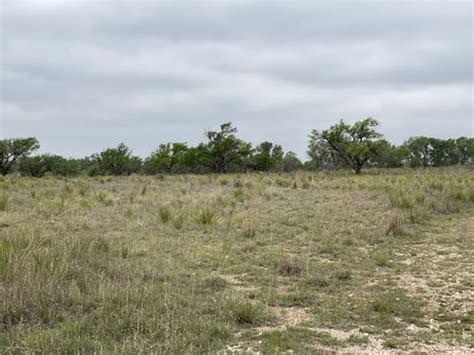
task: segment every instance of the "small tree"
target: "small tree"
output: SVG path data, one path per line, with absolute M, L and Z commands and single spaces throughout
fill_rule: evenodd
M 303 166 L 302 162 L 300 160 L 294 152 L 290 151 L 285 154 L 285 155 L 282 161 L 282 170 L 285 172 L 291 172 L 302 168 Z
M 188 168 L 185 163 L 185 159 L 189 148 L 186 143 L 168 143 L 166 144 L 161 144 L 158 149 L 147 158 L 144 163 L 144 169 L 146 173 L 153 174 L 165 172 L 172 173 L 181 173 L 186 172 Z
M 283 151 L 281 145 L 275 145 L 272 143 L 267 141 L 258 145 L 255 150 L 254 154 L 252 158 L 253 162 L 252 167 L 257 171 L 264 171 L 281 170 L 281 163 L 283 159 Z
M 1 175 L 6 175 L 10 173 L 20 159 L 27 156 L 40 147 L 39 143 L 36 138 L 32 137 L 26 138 L 17 138 L 0 140 L 0 171 Z
M 131 151 L 124 143 L 120 143 L 116 148 L 110 148 L 103 151 L 98 155 L 94 156 L 98 163 L 98 169 L 99 173 L 103 174 L 120 175 L 130 175 L 139 171 L 141 167 L 141 158 L 134 156 L 132 156 Z
M 325 149 L 336 156 L 348 166 L 353 169 L 356 174 L 360 174 L 362 167 L 377 156 L 378 150 L 382 143 L 382 135 L 375 131 L 374 127 L 378 125 L 377 121 L 371 118 L 368 118 L 357 122 L 350 126 L 343 121 L 330 127 L 329 129 L 321 131 L 314 130 L 310 136 L 310 144 L 321 146 L 321 151 Z
M 67 160 L 62 157 L 57 155 L 43 154 L 30 157 L 24 157 L 20 160 L 19 165 L 19 169 L 20 174 L 27 176 L 37 177 L 41 177 L 47 173 L 52 172 L 56 169 L 60 167 Z

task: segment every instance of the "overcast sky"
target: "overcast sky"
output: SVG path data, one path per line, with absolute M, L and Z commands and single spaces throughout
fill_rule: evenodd
M 473 1 L 353 2 L 282 1 L 278 2 L 184 1 L 163 2 L 151 1 L 0 1 L 1 21 L 1 52 L 0 137 L 35 136 L 41 141 L 42 151 L 77 157 L 88 155 L 124 141 L 137 155 L 146 156 L 160 144 L 170 141 L 183 141 L 194 144 L 204 140 L 204 130 L 217 128 L 220 123 L 231 121 L 238 127 L 240 137 L 255 143 L 267 140 L 278 143 L 306 158 L 307 136 L 313 128 L 322 129 L 342 119 L 352 122 L 370 116 L 382 122 L 380 129 L 393 143 L 400 143 L 409 136 L 422 135 L 444 137 L 473 136 Z

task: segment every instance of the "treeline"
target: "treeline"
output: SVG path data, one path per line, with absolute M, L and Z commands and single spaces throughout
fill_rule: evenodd
M 237 130 L 230 122 L 222 124 L 218 131 L 210 131 L 206 133 L 207 141 L 191 148 L 185 143 L 169 143 L 159 145 L 158 149 L 145 159 L 133 155 L 131 150 L 123 143 L 114 148 L 109 148 L 91 156 L 80 159 L 73 159 L 51 154 L 32 155 L 40 146 L 36 138 L 25 138 L 5 139 L 0 141 L 0 174 L 5 175 L 15 172 L 25 176 L 41 177 L 47 174 L 66 176 L 89 175 L 129 175 L 134 174 L 225 173 L 259 171 L 276 172 L 289 172 L 300 169 L 313 170 L 339 169 L 349 167 L 359 174 L 363 167 L 382 167 L 386 168 L 405 167 L 431 167 L 474 164 L 474 139 L 465 137 L 444 140 L 435 138 L 423 137 L 410 138 L 400 146 L 390 144 L 374 129 L 379 123 L 375 120 L 368 118 L 349 125 L 342 121 L 323 131 L 314 130 L 309 136 L 308 155 L 310 159 L 304 163 L 291 151 L 285 153 L 280 145 L 267 141 L 255 146 L 237 137 Z

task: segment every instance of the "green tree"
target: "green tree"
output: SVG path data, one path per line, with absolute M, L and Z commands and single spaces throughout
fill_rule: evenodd
M 406 148 L 402 146 L 398 146 L 390 144 L 387 140 L 381 140 L 379 148 L 377 154 L 371 162 L 375 166 L 383 168 L 393 168 L 402 167 L 404 164 L 406 156 Z
M 185 143 L 169 143 L 165 144 L 161 144 L 158 149 L 147 158 L 144 163 L 144 169 L 146 173 L 151 174 L 161 173 L 165 172 L 170 173 L 182 173 L 187 172 L 188 168 L 186 164 L 186 155 L 189 148 Z
M 39 143 L 36 138 L 32 137 L 26 138 L 16 138 L 0 140 L 0 171 L 1 175 L 6 175 L 10 173 L 21 158 L 23 158 L 27 156 L 40 147 Z
M 24 157 L 20 160 L 18 169 L 21 175 L 28 176 L 36 177 L 40 177 L 44 176 L 47 172 L 54 172 L 54 170 L 59 168 L 67 160 L 62 157 L 57 155 L 43 154 L 30 157 Z
M 51 171 L 53 175 L 68 176 L 77 176 L 81 174 L 85 169 L 82 168 L 82 159 L 71 159 L 61 158 L 58 162 L 58 163 L 54 165 Z
M 462 165 L 467 164 L 474 164 L 474 138 L 460 137 L 455 140 L 457 160 L 457 163 Z
M 211 153 L 210 149 L 207 144 L 202 143 L 197 146 L 189 148 L 186 152 L 183 157 L 183 164 L 186 168 L 186 172 L 199 173 L 197 174 L 208 173 L 214 171 L 214 162 Z
M 321 138 L 320 132 L 314 129 L 309 136 L 309 143 L 307 153 L 308 157 L 309 155 L 310 161 L 306 165 L 309 170 L 313 170 L 334 169 L 342 167 L 345 163 L 331 147 L 328 142 Z
M 313 151 L 312 144 L 320 147 L 320 155 L 332 154 L 337 157 L 353 170 L 356 174 L 360 174 L 361 170 L 366 164 L 375 159 L 382 144 L 382 135 L 373 129 L 378 125 L 377 121 L 369 117 L 369 118 L 356 122 L 352 125 L 347 124 L 342 120 L 328 129 L 323 131 L 313 130 L 310 136 L 310 144 L 309 151 Z
M 119 175 L 130 175 L 137 172 L 141 169 L 141 158 L 134 156 L 132 156 L 131 151 L 124 143 L 120 143 L 116 148 L 109 148 L 101 152 L 100 154 L 93 157 L 98 163 L 98 173 L 102 174 Z
M 212 164 L 213 170 L 218 173 L 226 173 L 232 171 L 236 171 L 243 170 L 248 163 L 248 159 L 251 154 L 251 145 L 243 141 L 236 137 L 237 128 L 232 126 L 231 122 L 220 125 L 220 131 L 209 131 L 206 135 L 208 139 L 208 146 Z
M 166 172 L 170 172 L 171 168 L 171 148 L 170 143 L 166 144 L 160 144 L 158 149 L 151 154 L 150 156 L 145 159 L 144 164 L 144 171 L 149 174 L 154 174 Z
M 267 171 L 280 170 L 283 157 L 283 151 L 281 145 L 273 145 L 273 143 L 267 141 L 258 145 L 255 150 L 252 160 L 253 162 L 252 166 L 254 170 L 259 171 Z
M 300 160 L 294 152 L 290 151 L 285 154 L 285 155 L 282 161 L 282 170 L 285 172 L 291 172 L 302 168 L 303 166 L 302 162 Z

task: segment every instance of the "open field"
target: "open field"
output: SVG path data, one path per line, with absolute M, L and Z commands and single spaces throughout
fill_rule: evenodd
M 276 353 L 290 350 L 299 353 L 333 350 L 343 352 L 397 351 L 418 350 L 429 352 L 472 352 L 474 345 L 474 170 L 454 169 L 373 171 L 357 176 L 347 173 L 320 173 L 178 176 L 86 177 L 68 179 L 7 177 L 0 180 L 0 352 L 155 352 L 162 353 L 251 352 Z

